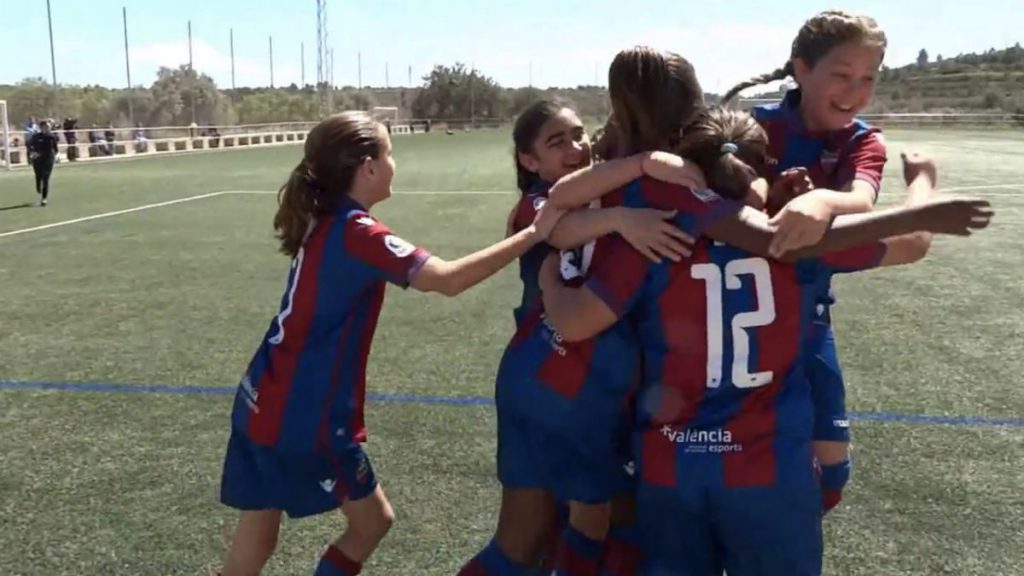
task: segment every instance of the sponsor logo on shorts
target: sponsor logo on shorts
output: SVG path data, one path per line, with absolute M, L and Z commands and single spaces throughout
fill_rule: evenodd
M 365 484 L 368 479 L 370 471 L 370 466 L 365 454 L 360 454 L 356 472 L 356 481 L 361 484 Z
M 627 462 L 623 465 L 623 469 L 627 475 L 631 477 L 635 476 L 636 471 L 635 466 L 635 461 L 631 461 Z
M 661 434 L 671 442 L 678 444 L 686 445 L 685 453 L 717 453 L 740 452 L 744 449 L 741 443 L 733 443 L 731 431 L 723 429 L 708 429 L 704 430 L 686 429 L 679 430 L 669 425 L 661 427 Z
M 846 429 L 850 427 L 849 419 L 833 419 L 833 425 L 838 428 L 842 428 Z
M 251 411 L 255 413 L 260 413 L 257 404 L 258 396 L 258 392 L 252 385 L 250 376 L 247 373 L 242 379 L 240 383 L 240 391 L 243 399 Z
M 319 482 L 320 487 L 328 494 L 333 493 L 334 489 L 336 485 L 336 480 L 332 479 L 326 479 Z

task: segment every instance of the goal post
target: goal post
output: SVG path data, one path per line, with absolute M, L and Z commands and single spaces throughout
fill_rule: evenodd
M 10 148 L 11 138 L 8 120 L 7 105 L 6 101 L 0 99 L 0 166 L 8 170 L 12 170 L 12 163 L 10 157 Z
M 370 115 L 378 121 L 383 122 L 387 119 L 393 125 L 398 123 L 399 117 L 399 109 L 396 107 L 385 107 L 375 106 L 370 111 Z
M 370 111 L 370 115 L 379 122 L 386 124 L 389 128 L 389 132 L 394 135 L 409 134 L 413 133 L 412 127 L 408 120 L 400 123 L 399 118 L 399 107 L 389 107 L 375 106 Z

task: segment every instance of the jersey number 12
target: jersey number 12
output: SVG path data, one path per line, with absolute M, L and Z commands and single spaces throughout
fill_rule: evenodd
M 721 385 L 723 369 L 723 275 L 725 290 L 740 290 L 743 285 L 741 275 L 749 275 L 753 277 L 758 306 L 756 310 L 735 314 L 731 321 L 733 348 L 733 360 L 730 379 L 737 388 L 755 388 L 769 384 L 773 378 L 773 373 L 769 371 L 751 373 L 749 364 L 750 348 L 750 337 L 746 329 L 769 325 L 776 319 L 770 264 L 764 258 L 746 258 L 728 262 L 723 269 L 719 265 L 712 263 L 695 264 L 691 268 L 691 277 L 706 282 L 707 314 L 707 388 L 716 388 Z

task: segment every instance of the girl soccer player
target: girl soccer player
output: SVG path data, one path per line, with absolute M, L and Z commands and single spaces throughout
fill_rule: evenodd
M 769 134 L 769 156 L 776 161 L 767 167 L 771 178 L 797 170 L 804 170 L 816 188 L 786 204 L 772 220 L 778 227 L 771 252 L 776 255 L 815 242 L 834 215 L 871 211 L 878 195 L 887 151 L 880 131 L 855 118 L 871 99 L 888 40 L 874 19 L 838 11 L 824 11 L 806 21 L 795 38 L 789 60 L 782 68 L 733 87 L 723 98 L 727 102 L 746 88 L 792 76 L 800 87 L 787 93 L 780 104 L 754 107 L 753 115 Z M 816 352 L 808 356 L 808 367 L 816 409 L 815 430 L 815 453 L 822 467 L 823 504 L 827 510 L 837 505 L 851 473 L 849 422 L 845 402 L 845 388 L 831 324 L 830 306 L 835 303 L 830 284 L 825 282 L 818 297 L 820 308 L 807 344 Z
M 513 132 L 517 181 L 522 196 L 510 215 L 508 233 L 513 233 L 532 222 L 537 209 L 545 203 L 551 183 L 591 162 L 591 147 L 582 123 L 574 111 L 557 101 L 541 100 L 524 110 L 517 119 Z M 511 405 L 521 401 L 523 395 L 504 393 L 509 387 L 508 367 L 516 363 L 540 360 L 519 347 L 516 353 L 507 353 L 499 378 L 498 411 L 506 416 L 499 419 L 499 471 L 504 485 L 498 533 L 491 547 L 501 546 L 512 563 L 532 566 L 538 558 L 545 530 L 544 523 L 555 506 L 551 496 L 572 497 L 561 491 L 553 491 L 535 475 L 539 472 L 529 457 L 509 448 L 515 438 L 508 423 Z M 617 232 L 639 251 L 654 261 L 664 258 L 676 260 L 689 255 L 687 244 L 694 240 L 666 221 L 674 212 L 616 207 L 613 203 L 610 207 L 577 211 L 565 216 L 575 223 L 547 241 L 552 247 L 564 249 L 577 248 L 602 236 Z M 525 328 L 520 325 L 538 299 L 537 273 L 550 247 L 539 245 L 520 258 L 520 276 L 523 283 L 523 295 L 516 313 L 517 325 L 524 334 L 538 334 L 542 331 L 535 321 Z M 612 343 L 605 342 L 600 348 L 609 358 L 635 356 L 637 351 L 627 334 Z M 620 394 L 631 385 L 629 370 L 603 373 L 598 386 L 609 386 Z M 672 176 L 687 178 L 691 167 L 679 171 L 667 166 L 660 170 Z M 497 550 L 488 548 L 480 561 L 467 567 L 492 562 Z M 546 553 L 549 564 L 554 569 L 555 547 L 548 544 Z M 567 258 L 594 250 L 592 244 L 580 252 L 566 254 Z M 613 464 L 613 455 L 600 465 L 602 470 Z M 622 462 L 618 462 L 611 471 L 620 475 Z M 615 405 L 613 412 L 622 412 Z M 522 477 L 534 474 L 529 480 Z
M 913 234 L 791 265 L 770 262 L 729 246 L 699 240 L 690 263 L 651 265 L 615 238 L 595 256 L 583 288 L 566 287 L 558 278 L 558 261 L 547 260 L 540 276 L 547 321 L 569 342 L 591 337 L 627 316 L 636 324 L 644 353 L 644 381 L 637 399 L 638 434 L 636 454 L 640 479 L 638 522 L 645 529 L 646 574 L 708 574 L 801 576 L 821 573 L 820 497 L 813 471 L 810 444 L 812 411 L 800 364 L 802 330 L 811 318 L 813 291 L 822 277 L 833 273 L 908 262 L 922 258 L 931 239 L 925 234 Z M 623 192 L 626 204 L 679 210 L 676 222 L 694 235 L 715 227 L 714 222 L 742 214 L 754 219 L 754 211 L 741 211 L 739 201 L 751 195 L 768 146 L 763 131 L 748 115 L 714 109 L 703 114 L 684 131 L 680 153 L 701 166 L 715 192 L 691 190 L 642 179 L 633 183 Z M 987 204 L 979 200 L 944 200 L 911 208 L 837 220 L 835 227 L 846 232 L 825 237 L 834 246 L 857 244 L 881 232 L 908 232 L 920 228 L 963 234 L 988 222 Z M 932 190 L 932 182 L 917 177 L 912 187 L 915 204 Z M 616 87 L 610 84 L 614 107 Z
M 222 502 L 242 511 L 223 570 L 225 576 L 258 574 L 276 546 L 282 510 L 295 519 L 341 508 L 349 523 L 344 534 L 327 548 L 316 569 L 315 576 L 349 576 L 356 575 L 393 523 L 393 511 L 360 444 L 367 440 L 363 417 L 366 363 L 387 283 L 453 296 L 486 279 L 537 244 L 543 242 L 560 215 L 556 209 L 542 208 L 531 225 L 494 245 L 454 261 L 445 261 L 403 240 L 369 213 L 374 205 L 389 198 L 395 166 L 386 129 L 365 114 L 351 112 L 329 117 L 314 128 L 306 139 L 304 155 L 279 193 L 280 206 L 274 220 L 282 251 L 294 259 L 280 307 L 238 387 L 232 415 L 232 431 L 225 460 L 221 490 Z
M 540 100 L 527 107 L 516 119 L 513 136 L 517 185 L 522 195 L 508 217 L 507 234 L 511 234 L 529 225 L 534 219 L 537 209 L 545 203 L 552 184 L 568 174 L 591 165 L 591 144 L 580 119 L 572 109 L 557 100 Z M 693 240 L 667 221 L 673 214 L 669 212 L 612 208 L 580 211 L 567 216 L 576 223 L 548 239 L 549 246 L 562 249 L 576 248 L 607 234 L 618 233 L 639 251 L 655 261 L 663 257 L 676 260 L 689 254 L 688 246 Z M 538 298 L 537 275 L 548 246 L 537 246 L 520 258 L 520 277 L 523 284 L 523 295 L 516 313 L 517 317 Z

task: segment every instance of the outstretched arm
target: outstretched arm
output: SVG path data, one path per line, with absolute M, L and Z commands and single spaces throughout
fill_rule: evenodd
M 550 201 L 557 207 L 568 210 L 584 207 L 608 193 L 618 189 L 645 175 L 666 182 L 681 185 L 700 190 L 707 187 L 704 176 L 698 167 L 677 155 L 665 152 L 649 152 L 611 160 L 584 168 L 565 176 L 554 185 L 549 192 Z
M 561 178 L 549 189 L 549 201 L 556 207 L 567 210 L 581 208 L 609 193 L 643 176 L 643 158 L 640 154 L 611 160 L 575 171 Z
M 666 221 L 675 215 L 672 211 L 618 208 L 593 209 L 579 209 L 647 174 L 662 181 L 685 185 L 698 189 L 704 188 L 703 175 L 696 166 L 675 155 L 662 152 L 652 152 L 613 160 L 577 171 L 559 180 L 549 192 L 550 200 L 557 207 L 575 210 L 563 218 L 552 233 L 549 243 L 559 249 L 575 248 L 608 234 L 617 233 L 623 236 L 632 246 L 655 263 L 664 258 L 677 261 L 690 255 L 689 245 L 695 240 Z
M 936 196 L 937 168 L 933 159 L 918 153 L 902 153 L 904 178 L 908 189 L 905 205 L 912 206 L 924 204 Z M 893 266 L 913 263 L 923 259 L 931 248 L 932 236 L 930 232 L 922 231 L 882 240 L 887 248 L 879 266 Z
M 447 296 L 455 296 L 488 278 L 525 253 L 537 244 L 544 241 L 561 215 L 561 211 L 546 206 L 541 208 L 534 223 L 520 231 L 488 247 L 455 260 L 447 261 L 432 255 L 410 279 L 410 286 L 424 292 L 438 292 Z
M 930 233 L 969 235 L 971 230 L 985 227 L 992 215 L 989 202 L 970 198 L 937 197 L 934 192 L 937 175 L 934 162 L 918 154 L 903 155 L 904 177 L 908 185 L 908 194 L 905 206 L 861 214 L 840 216 L 834 219 L 831 227 L 819 242 L 811 246 L 782 254 L 771 244 L 774 226 L 767 216 L 747 207 L 735 216 L 718 220 L 708 228 L 707 235 L 714 239 L 734 245 L 755 254 L 791 261 L 799 258 L 819 256 L 826 252 L 837 251 L 894 237 L 892 258 L 901 261 L 917 254 L 923 257 L 931 243 Z

